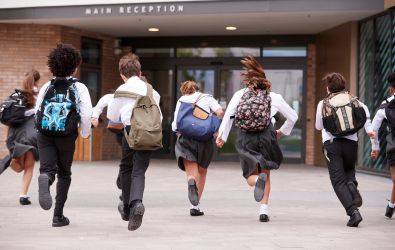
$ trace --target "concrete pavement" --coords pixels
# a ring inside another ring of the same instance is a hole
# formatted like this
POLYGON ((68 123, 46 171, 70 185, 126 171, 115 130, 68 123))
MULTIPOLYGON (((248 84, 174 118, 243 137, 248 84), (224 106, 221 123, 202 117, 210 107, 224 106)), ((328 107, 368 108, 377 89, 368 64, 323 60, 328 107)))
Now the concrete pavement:
MULTIPOLYGON (((357 174, 364 203, 360 211, 364 219, 359 228, 346 228, 347 217, 331 186, 326 168, 312 167, 301 165, 284 165, 278 170, 272 172, 272 190, 269 209, 271 222, 262 224, 258 220, 259 204, 254 201, 252 188, 248 187, 237 162, 214 162, 209 168, 207 183, 201 205, 205 213, 203 217, 189 217, 189 204, 187 196, 187 186, 184 173, 179 170, 174 160, 152 160, 146 176, 146 188, 144 200, 146 211, 141 228, 133 232, 127 231, 127 222, 122 221, 117 209, 119 191, 114 183, 118 172, 117 161, 91 162, 75 162, 73 168, 73 178, 68 201, 64 210, 71 222, 70 226, 59 228, 51 228, 52 210, 46 212, 39 207, 37 187, 38 167, 37 163, 30 191, 32 206, 21 206, 18 202, 21 174, 17 174, 10 169, 6 170, 0 177, 0 249, 188 249, 366 249, 395 249, 395 220, 385 219, 384 214, 392 183, 390 179, 361 173, 357 174)), ((54 184, 50 192, 55 193, 54 184)))

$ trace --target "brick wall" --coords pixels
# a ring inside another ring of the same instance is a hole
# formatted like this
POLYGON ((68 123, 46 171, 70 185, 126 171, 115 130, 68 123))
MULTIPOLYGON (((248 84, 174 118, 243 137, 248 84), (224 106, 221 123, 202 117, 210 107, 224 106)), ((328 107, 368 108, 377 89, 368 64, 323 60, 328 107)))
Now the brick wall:
MULTIPOLYGON (((26 72, 33 68, 38 70, 41 75, 40 86, 53 76, 46 65, 48 53, 55 47, 58 42, 70 43, 80 50, 81 40, 82 36, 98 39, 103 41, 102 46, 103 50, 102 71, 102 95, 117 87, 121 81, 118 72, 118 63, 119 57, 114 55, 114 48, 115 38, 101 34, 61 26, 53 25, 19 24, 0 24, 0 49, 2 52, 0 59, 0 66, 1 70, 0 79, 0 100, 4 99, 11 93, 14 88, 18 88, 26 72)), ((112 134, 104 133, 103 141, 105 141, 107 149, 103 149, 103 159, 119 158, 119 149, 112 134), (106 144, 113 143, 110 145, 106 144)), ((0 158, 9 153, 5 145, 6 135, 6 127, 0 124, 0 158)))
POLYGON ((315 156, 315 149, 317 146, 315 142, 315 136, 316 132, 315 128, 316 96, 316 45, 312 44, 309 44, 307 50, 308 61, 307 74, 307 90, 306 127, 306 135, 305 152, 306 150, 305 164, 310 165, 314 165, 315 163, 314 154, 315 156))

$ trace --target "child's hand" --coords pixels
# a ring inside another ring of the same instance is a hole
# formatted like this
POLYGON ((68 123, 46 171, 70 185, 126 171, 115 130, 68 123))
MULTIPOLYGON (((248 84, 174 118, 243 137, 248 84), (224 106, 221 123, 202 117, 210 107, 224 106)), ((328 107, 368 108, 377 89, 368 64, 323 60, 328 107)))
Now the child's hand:
POLYGON ((91 121, 92 125, 95 127, 97 127, 99 123, 98 119, 93 117, 92 116, 91 121))
POLYGON ((371 132, 366 134, 368 134, 368 135, 371 139, 375 138, 376 134, 375 132, 371 132))
POLYGON ((278 129, 277 131, 276 129, 276 135, 277 139, 279 139, 285 135, 281 132, 282 131, 278 129))
POLYGON ((379 154, 379 151, 377 150, 372 150, 371 153, 371 159, 376 160, 379 154))
POLYGON ((221 137, 217 137, 216 142, 216 144, 218 148, 222 148, 225 142, 223 141, 221 137))

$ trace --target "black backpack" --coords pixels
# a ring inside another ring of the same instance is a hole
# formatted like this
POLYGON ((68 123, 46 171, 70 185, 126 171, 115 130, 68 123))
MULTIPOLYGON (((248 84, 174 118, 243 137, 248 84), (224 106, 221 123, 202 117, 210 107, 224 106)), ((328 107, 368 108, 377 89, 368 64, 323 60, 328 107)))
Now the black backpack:
POLYGON ((323 127, 330 133, 335 136, 345 136, 350 135, 356 132, 363 127, 367 119, 365 111, 356 97, 352 96, 348 91, 340 91, 342 92, 330 93, 327 97, 323 99, 322 111, 322 115, 323 127))
POLYGON ((379 108, 384 108, 387 122, 387 125, 390 131, 394 136, 395 134, 395 98, 390 101, 389 102, 386 98, 386 103, 382 104, 379 108))
POLYGON ((79 80, 72 78, 69 79, 65 78, 54 78, 51 82, 46 91, 41 105, 36 113, 35 121, 38 131, 49 136, 66 136, 76 132, 77 130, 80 119, 78 101, 78 94, 77 89, 74 83, 79 80))
POLYGON ((13 127, 16 127, 20 125, 25 122, 26 101, 26 97, 23 92, 23 91, 16 89, 15 88, 15 92, 8 97, 0 106, 0 122, 5 125, 13 127))

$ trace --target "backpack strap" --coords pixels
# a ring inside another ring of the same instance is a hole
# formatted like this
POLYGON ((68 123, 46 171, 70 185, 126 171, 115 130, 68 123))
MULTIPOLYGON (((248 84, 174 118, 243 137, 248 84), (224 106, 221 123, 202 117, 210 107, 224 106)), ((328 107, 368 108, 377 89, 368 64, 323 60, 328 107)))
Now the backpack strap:
POLYGON ((147 83, 146 82, 147 90, 147 96, 150 96, 148 97, 153 98, 153 89, 151 84, 147 83))
POLYGON ((114 96, 114 98, 122 97, 131 98, 137 98, 141 96, 142 95, 139 95, 135 93, 127 91, 115 91, 114 96))

